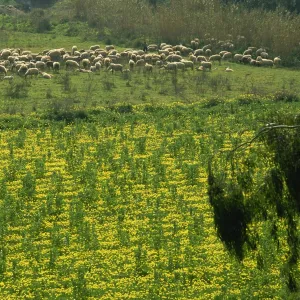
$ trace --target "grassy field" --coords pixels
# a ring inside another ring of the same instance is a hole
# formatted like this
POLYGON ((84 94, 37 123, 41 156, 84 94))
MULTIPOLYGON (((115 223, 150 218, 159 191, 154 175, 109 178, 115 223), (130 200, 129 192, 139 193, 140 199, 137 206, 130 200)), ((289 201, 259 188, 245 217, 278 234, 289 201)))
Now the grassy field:
MULTIPOLYGON (((226 153, 235 146, 252 138, 257 130, 264 125, 270 112, 294 114, 299 111, 299 71, 282 68, 257 68, 231 63, 215 64, 213 72, 184 71, 174 75, 157 69, 150 75, 137 70, 129 74, 112 74, 104 70, 97 74, 87 74, 62 71, 51 80, 15 78, 13 82, 0 81, 0 157, 2 165, 0 171, 0 299, 295 299, 299 298, 299 291, 289 292, 285 268, 289 254, 286 239, 286 223, 278 220, 280 248, 269 236, 270 223, 253 222, 252 226, 258 229, 261 236, 256 250, 248 252, 244 260, 239 262, 228 253, 217 236, 213 220, 213 212, 207 197, 207 165, 210 157, 218 152, 218 164, 227 168, 226 153), (232 73, 223 72, 228 65, 233 69, 232 73)), ((81 42, 73 38, 64 40, 46 35, 21 35, 15 33, 5 41, 5 45, 38 51, 55 46, 69 49, 73 44, 87 49, 93 42, 81 42)), ((255 144, 250 148, 259 163, 254 177, 258 184, 265 174, 267 159, 263 144, 255 144)), ((300 280, 298 263, 296 281, 300 280)))

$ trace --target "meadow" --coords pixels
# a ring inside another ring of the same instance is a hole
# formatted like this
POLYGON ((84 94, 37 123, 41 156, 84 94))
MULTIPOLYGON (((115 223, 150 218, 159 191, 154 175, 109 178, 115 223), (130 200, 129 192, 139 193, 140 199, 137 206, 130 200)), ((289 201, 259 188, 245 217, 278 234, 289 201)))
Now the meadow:
MULTIPOLYGON (((284 68, 258 68, 227 62, 221 65, 215 64, 211 72, 184 71, 174 74, 155 69, 151 75, 138 70, 127 74, 112 74, 106 71, 95 74, 68 72, 63 69, 51 79, 15 77, 13 81, 0 81, 0 157, 2 165, 0 171, 0 299, 297 299, 299 292, 290 288, 286 270, 289 254, 286 236, 287 225, 283 219, 277 221, 280 247, 270 237, 270 222, 255 221, 250 225, 258 230, 261 238, 255 250, 248 251, 241 262, 226 250, 215 229, 213 210, 209 203, 207 192, 208 163, 213 154, 219 166, 227 168, 226 154, 236 146, 251 139, 268 121, 271 114, 296 114, 299 109, 299 70, 284 68), (234 72, 223 72, 228 65, 234 72)), ((12 38, 7 34, 6 46, 19 46, 36 51, 58 46, 69 48, 74 44, 86 49, 92 42, 40 34, 27 34, 25 42, 19 33, 12 33, 12 38)), ((254 174, 255 181, 260 184, 273 153, 267 153, 263 143, 258 142, 240 155, 246 157, 249 153, 256 159, 258 167, 254 174)), ((300 279, 298 262, 294 275, 297 285, 300 279)))

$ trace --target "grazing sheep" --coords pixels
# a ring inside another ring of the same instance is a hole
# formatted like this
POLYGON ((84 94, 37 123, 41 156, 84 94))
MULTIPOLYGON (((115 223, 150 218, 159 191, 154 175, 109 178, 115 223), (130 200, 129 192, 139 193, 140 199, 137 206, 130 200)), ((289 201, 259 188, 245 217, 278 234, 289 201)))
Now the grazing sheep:
POLYGON ((252 55, 252 49, 248 49, 250 48, 246 49, 243 53, 243 55, 252 55))
POLYGON ((122 74, 123 70, 123 65, 119 64, 111 63, 108 68, 108 70, 111 70, 113 74, 115 71, 120 71, 122 74))
POLYGON ((100 62, 96 62, 94 66, 95 66, 96 70, 96 71, 100 71, 101 69, 101 63, 100 62))
POLYGON ((176 62, 177 68, 178 71, 180 69, 184 71, 185 70, 185 66, 184 62, 176 62))
POLYGON ((67 60, 65 64, 66 71, 68 69, 73 69, 77 68, 78 70, 79 66, 78 62, 77 62, 74 60, 67 60))
POLYGON ((107 57, 105 57, 104 60, 104 66, 107 67, 110 65, 111 61, 111 59, 107 57))
POLYGON ((82 65, 84 69, 88 69, 90 66, 90 60, 86 58, 82 60, 82 65))
POLYGON ((218 61, 220 65, 221 63, 221 56, 218 54, 213 54, 215 55, 212 55, 209 57, 209 61, 214 62, 214 61, 218 61))
POLYGON ((91 47, 90 45, 90 50, 94 50, 93 51, 101 48, 100 45, 92 45, 91 47))
POLYGON ((145 60, 144 59, 140 59, 136 61, 136 66, 138 67, 145 66, 145 60))
POLYGON ((61 49, 53 49, 55 50, 50 50, 47 54, 50 58, 50 60, 55 61, 60 61, 62 60, 62 56, 61 49))
POLYGON ((194 51, 194 55, 197 56, 203 55, 204 53, 203 49, 198 49, 194 51))
POLYGON ((77 46, 73 45, 75 46, 72 46, 71 54, 73 57, 74 53, 74 52, 78 50, 77 46))
POLYGON ((113 49, 114 49, 116 48, 112 45, 107 45, 106 44, 105 49, 107 52, 113 49))
POLYGON ((19 64, 21 65, 17 65, 16 68, 18 71, 17 70, 18 75, 23 76, 21 75, 25 75, 28 69, 27 65, 23 64, 19 64))
POLYGON ((256 56, 261 56, 262 51, 263 52, 265 52, 267 51, 263 48, 260 48, 256 50, 256 56))
POLYGON ((182 60, 181 62, 185 64, 185 69, 188 68, 192 69, 193 71, 194 67, 194 63, 192 61, 182 60))
POLYGON ((30 68, 26 71, 25 76, 26 79, 28 77, 26 76, 31 76, 33 75, 37 77, 40 72, 38 68, 30 68))
POLYGON ((242 60, 241 58, 241 63, 248 64, 249 64, 252 58, 251 55, 243 55, 242 60))
POLYGON ((6 76, 7 72, 7 69, 4 67, 6 66, 0 65, 0 73, 4 73, 6 76))
POLYGON ((11 50, 7 49, 3 49, 0 53, 0 58, 6 60, 10 55, 11 57, 12 52, 11 54, 11 50))
POLYGON ((205 71, 206 69, 211 71, 212 67, 212 63, 207 61, 202 61, 201 64, 202 67, 205 71))
POLYGON ((243 54, 235 54, 233 58, 234 61, 237 62, 241 62, 243 57, 243 54))
POLYGON ((45 70, 46 66, 46 63, 41 61, 39 61, 35 63, 35 67, 39 69, 40 70, 45 70))
POLYGON ((278 57, 275 57, 273 61, 274 61, 274 65, 277 66, 281 64, 281 59, 278 55, 278 57))
POLYGON ((273 66, 274 64, 273 60, 269 59, 262 59, 261 61, 261 65, 264 66, 273 66))
POLYGON ((47 69, 53 69, 53 66, 54 62, 52 61, 47 61, 46 64, 47 69))
POLYGON ((209 57, 210 56, 211 56, 212 51, 210 50, 212 49, 206 49, 205 51, 205 55, 209 57))
POLYGON ((58 62, 54 62, 53 65, 53 71, 55 72, 59 72, 60 68, 60 63, 58 62))
POLYGON ((223 60, 230 60, 232 57, 232 53, 231 52, 227 52, 223 54, 222 59, 223 60))
POLYGON ((204 56, 198 56, 196 61, 201 63, 203 61, 207 61, 206 57, 204 56))
POLYGON ((133 70, 136 63, 135 64, 134 60, 130 59, 129 62, 129 69, 132 71, 133 70))
POLYGON ((177 63, 175 62, 169 62, 165 67, 166 70, 175 71, 176 73, 177 67, 177 63))
POLYGON ((149 73, 153 71, 153 65, 146 63, 144 67, 144 69, 146 72, 150 72, 149 73))

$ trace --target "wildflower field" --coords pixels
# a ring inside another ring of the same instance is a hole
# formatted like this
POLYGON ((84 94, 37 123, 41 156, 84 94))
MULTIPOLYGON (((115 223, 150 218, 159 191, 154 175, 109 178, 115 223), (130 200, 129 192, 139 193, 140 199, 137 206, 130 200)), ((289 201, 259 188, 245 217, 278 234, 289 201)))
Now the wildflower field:
MULTIPOLYGON (((282 236, 280 251, 266 233, 261 240, 256 250, 248 253, 241 263, 228 253, 217 236, 207 193, 207 165, 209 157, 218 151, 219 164, 225 163, 221 155, 235 146, 252 138, 255 131, 263 125, 262 120, 269 110, 286 111, 296 111, 298 103, 274 103, 270 99, 257 102, 230 101, 212 106, 202 104, 123 105, 90 110, 86 119, 75 119, 71 122, 50 120, 33 113, 24 118, 16 115, 1 115, 0 152, 1 165, 0 174, 0 299, 290 299, 294 299, 288 291, 283 268, 287 255, 282 236)), ((259 161, 263 146, 253 145, 259 161)), ((253 224, 263 233, 268 224, 253 224)))

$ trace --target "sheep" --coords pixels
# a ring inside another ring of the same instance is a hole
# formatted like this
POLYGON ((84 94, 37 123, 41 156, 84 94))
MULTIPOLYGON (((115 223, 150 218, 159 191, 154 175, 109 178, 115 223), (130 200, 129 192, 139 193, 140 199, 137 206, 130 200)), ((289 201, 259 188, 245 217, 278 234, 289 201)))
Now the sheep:
POLYGON ((54 62, 52 61, 47 61, 46 63, 46 67, 49 69, 53 69, 53 66, 54 62))
POLYGON ((119 64, 111 63, 108 68, 107 70, 111 70, 112 72, 113 74, 114 72, 115 71, 121 71, 119 72, 123 73, 123 65, 119 64))
POLYGON ((77 62, 74 60, 67 60, 65 64, 66 71, 68 69, 72 69, 79 68, 79 66, 78 62, 77 62))
POLYGON ((210 50, 212 49, 206 49, 205 52, 206 57, 207 56, 211 56, 212 51, 210 50))
POLYGON ((145 60, 144 59, 140 59, 136 61, 136 66, 144 66, 145 64, 145 60))
POLYGON ((23 64, 19 64, 21 65, 17 65, 16 68, 18 71, 17 70, 18 75, 23 76, 21 75, 25 75, 28 69, 27 65, 23 64))
POLYGON ((214 61, 219 61, 219 64, 221 64, 221 56, 218 54, 213 54, 215 55, 211 55, 209 58, 209 61, 213 62, 214 61))
POLYGON ((55 50, 50 50, 47 54, 50 58, 50 60, 55 61, 60 61, 62 60, 62 56, 61 49, 53 49, 55 50))
POLYGON ((135 64, 134 60, 130 59, 129 62, 129 69, 132 71, 133 70, 136 63, 135 64))
POLYGON ((78 50, 77 46, 73 45, 75 46, 72 46, 71 54, 73 57, 74 53, 74 52, 78 50))
POLYGON ((252 49, 248 49, 250 48, 246 49, 243 53, 243 55, 252 55, 252 49))
POLYGON ((101 69, 101 63, 100 62, 96 62, 94 66, 95 66, 96 70, 96 71, 100 71, 101 69))
POLYGON ((175 62, 169 62, 165 67, 166 71, 167 70, 175 71, 176 73, 177 69, 177 63, 175 62))
POLYGON ((222 59, 223 60, 230 60, 232 57, 232 53, 231 52, 227 52, 223 54, 222 59))
POLYGON ((53 76, 45 72, 40 72, 40 73, 44 79, 51 79, 52 77, 53 76))
POLYGON ((266 52, 267 51, 263 48, 260 48, 256 50, 256 56, 260 56, 262 52, 266 52))
POLYGON ((30 76, 34 75, 37 76, 40 72, 38 68, 30 68, 26 71, 25 76, 26 79, 28 77, 26 76, 30 76))
POLYGON ((90 66, 90 60, 86 58, 85 57, 82 61, 82 65, 84 69, 88 69, 90 66))
POLYGON ((204 53, 203 49, 198 49, 194 51, 194 55, 197 56, 203 55, 204 53))
POLYGON ((241 62, 243 57, 243 54, 235 54, 233 58, 234 61, 237 62, 241 62))
POLYGON ((146 63, 144 67, 144 69, 146 72, 150 72, 149 73, 153 71, 153 65, 146 63))
POLYGON ((202 60, 201 65, 205 71, 207 69, 211 71, 212 67, 212 63, 207 61, 203 61, 202 60))
POLYGON ((6 60, 10 55, 11 57, 11 50, 7 49, 3 49, 0 54, 0 58, 6 60))
POLYGON ((101 48, 100 45, 92 45, 91 47, 90 45, 90 50, 94 50, 93 51, 101 48))
POLYGON ((60 68, 60 63, 58 62, 54 62, 53 65, 53 71, 55 72, 59 72, 60 68))
POLYGON ((252 58, 251 55, 243 55, 241 61, 241 62, 245 64, 249 64, 252 58))
POLYGON ((85 51, 80 54, 80 58, 81 60, 85 59, 89 59, 90 57, 90 53, 85 51))
POLYGON ((261 52, 260 56, 264 59, 268 59, 268 53, 264 51, 262 52, 261 52))
POLYGON ((177 68, 178 71, 180 69, 184 71, 185 70, 185 66, 184 62, 176 62, 177 68))
POLYGON ((4 73, 5 76, 7 74, 7 70, 5 66, 1 65, 0 66, 0 73, 4 73))
POLYGON ((41 61, 37 61, 39 62, 36 62, 35 67, 41 70, 44 70, 46 66, 46 63, 41 61))
POLYGON ((12 75, 8 76, 4 76, 3 79, 4 80, 9 80, 10 81, 14 79, 14 76, 12 75))
POLYGON ((211 49, 212 47, 212 45, 210 44, 203 46, 202 50, 205 52, 207 49, 211 49))
POLYGON ((107 67, 110 65, 111 61, 111 59, 107 57, 105 57, 103 63, 104 61, 104 66, 107 67))
POLYGON ((232 69, 228 67, 226 67, 225 72, 233 72, 233 69, 232 69))
POLYGON ((201 63, 203 61, 207 61, 206 57, 204 56, 198 56, 196 61, 201 63))
POLYGON ((275 57, 273 61, 275 66, 277 66, 281 64, 281 59, 278 55, 278 57, 275 57))
POLYGON ((114 49, 116 48, 112 45, 107 45, 106 44, 105 49, 107 52, 113 49, 114 49))
POLYGON ((269 59, 262 59, 261 61, 261 65, 264 66, 273 66, 274 64, 273 60, 269 59))
POLYGON ((185 68, 189 68, 193 70, 194 68, 194 63, 192 61, 182 60, 181 62, 185 64, 185 68))

